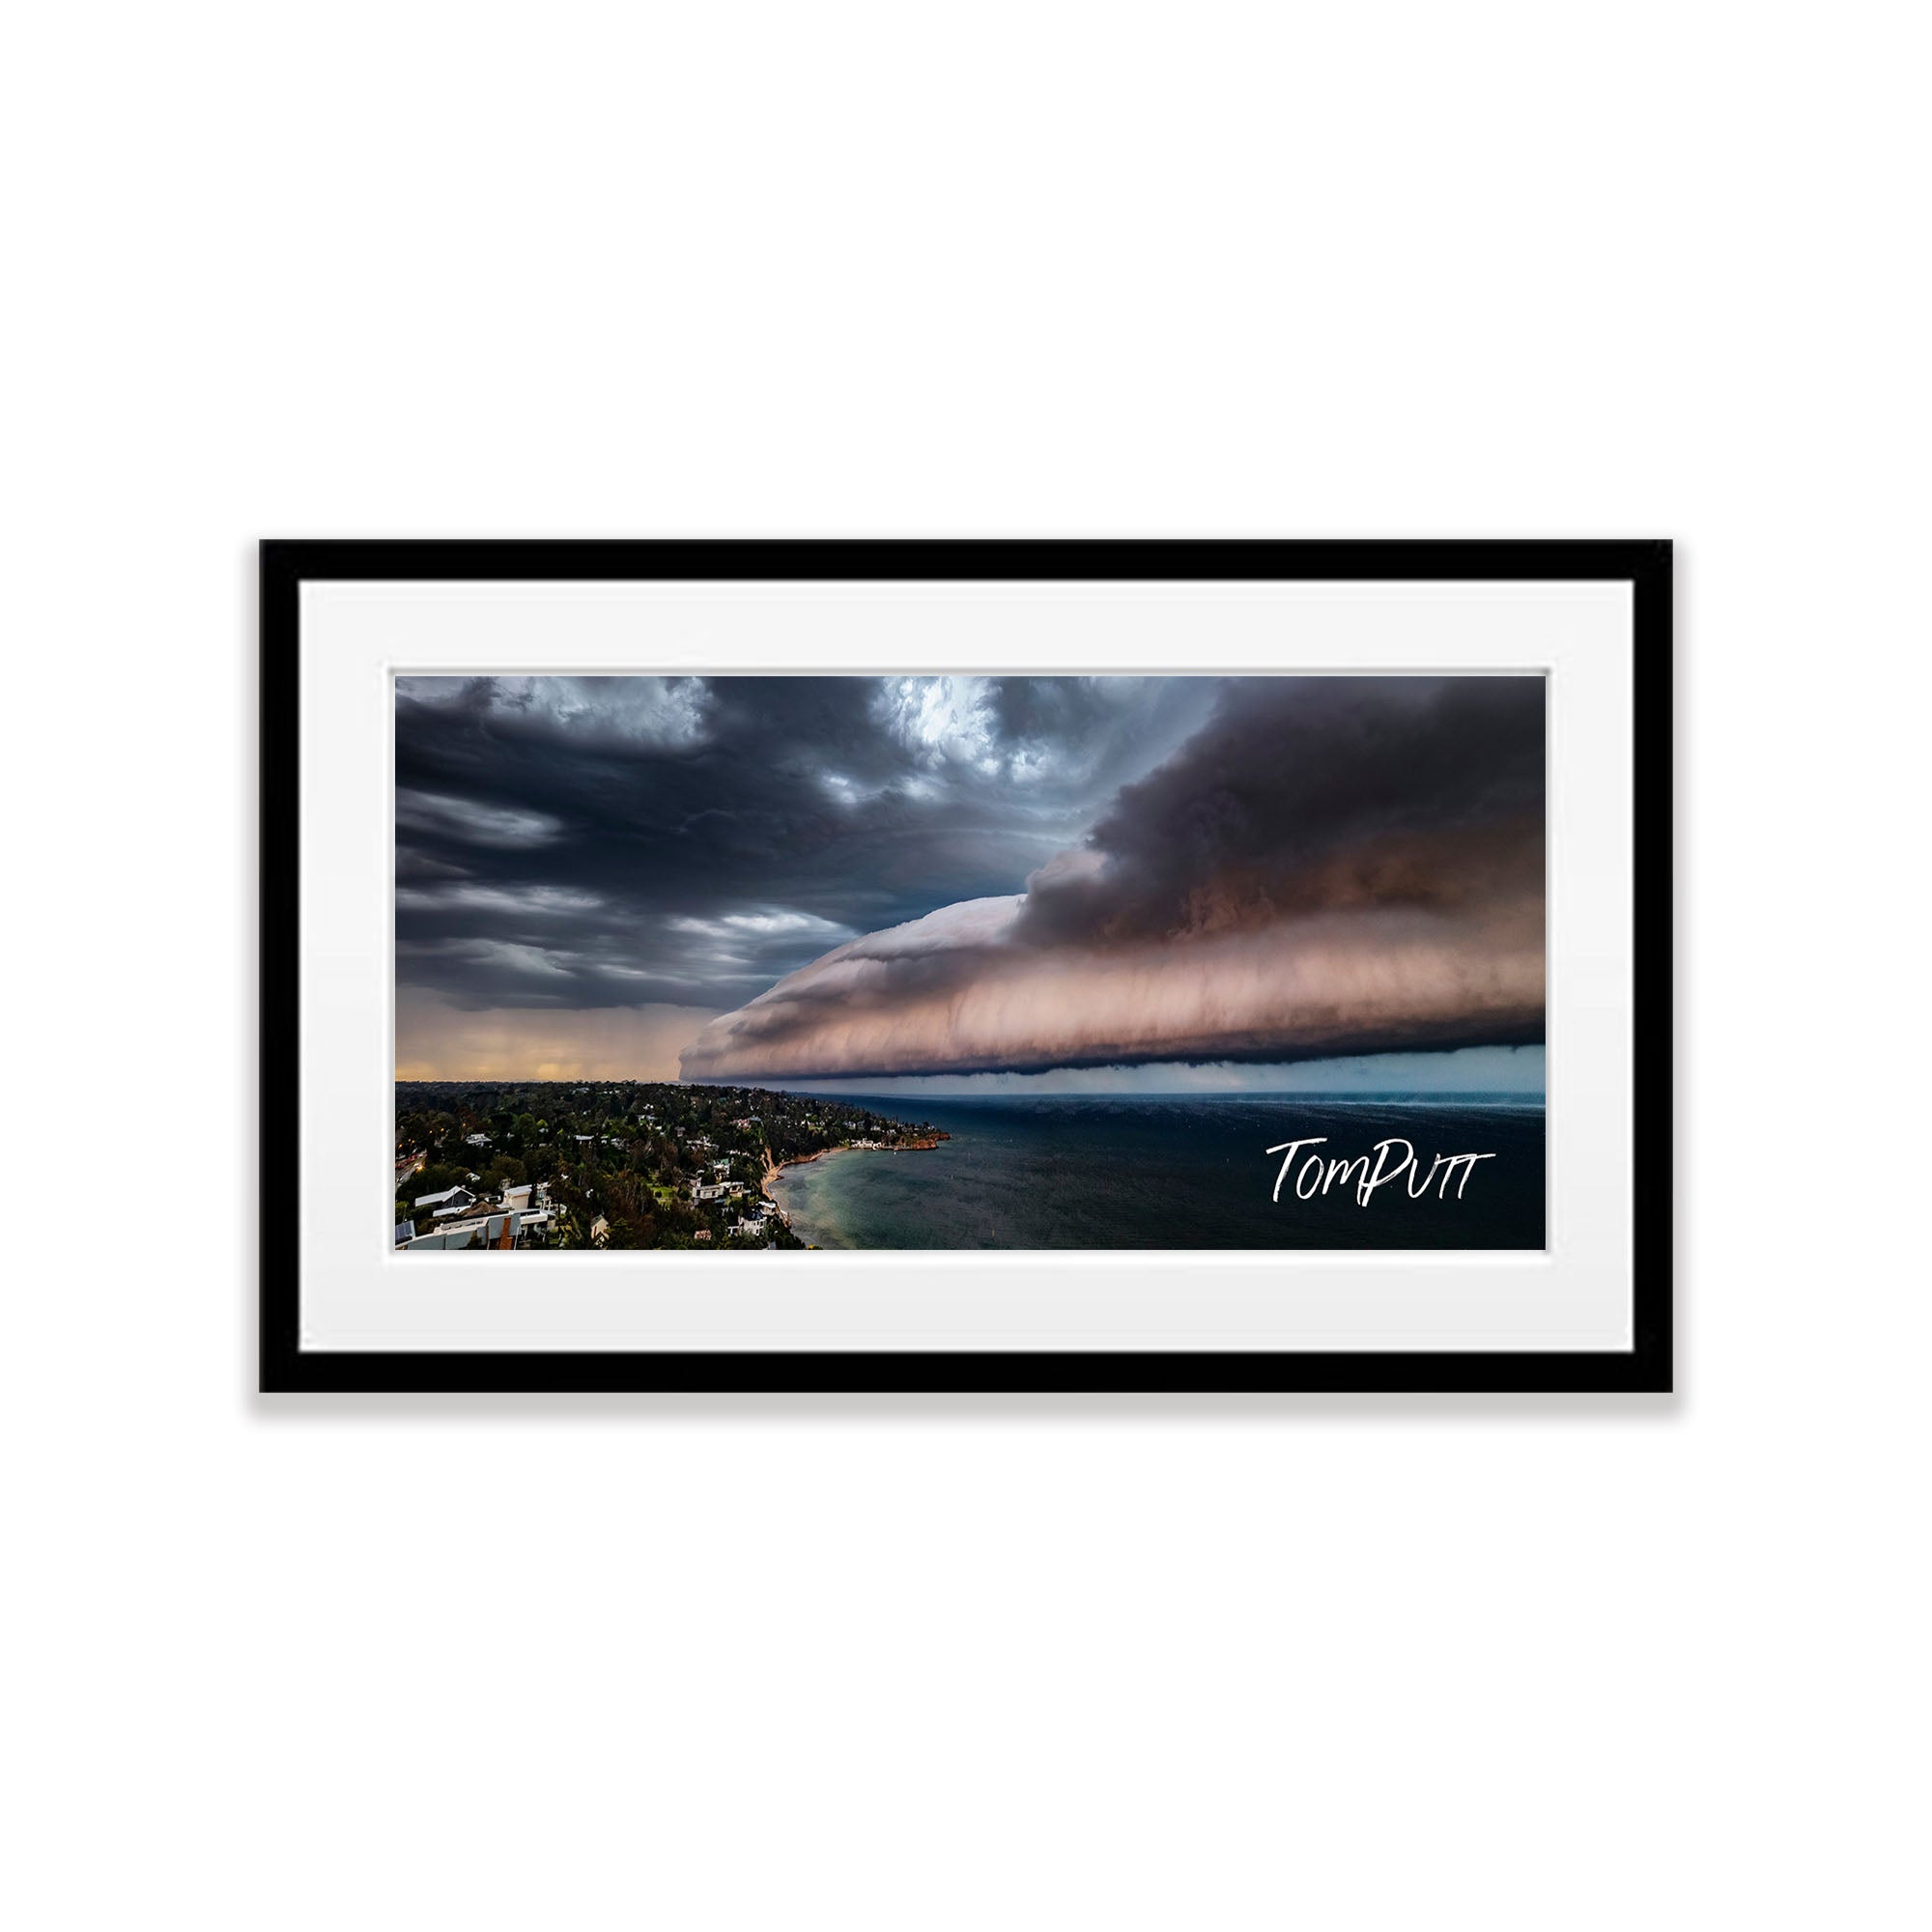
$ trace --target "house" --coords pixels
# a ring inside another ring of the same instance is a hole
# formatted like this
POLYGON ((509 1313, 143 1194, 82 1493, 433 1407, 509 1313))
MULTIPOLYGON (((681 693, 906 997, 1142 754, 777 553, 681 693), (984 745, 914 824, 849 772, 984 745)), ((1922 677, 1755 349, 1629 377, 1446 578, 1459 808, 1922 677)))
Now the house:
POLYGON ((609 1220, 600 1213, 593 1221, 590 1228, 590 1236, 593 1242, 601 1242, 607 1237, 609 1231, 609 1220))
POLYGON ((477 1148, 488 1148, 491 1144, 491 1137, 485 1133, 478 1132, 465 1136, 466 1144, 477 1148))
POLYGON ((461 1212, 473 1205, 477 1197, 465 1186, 457 1185, 440 1192, 416 1198, 412 1205, 415 1209, 431 1208, 435 1213, 461 1212))
POLYGON ((412 1222, 404 1221, 395 1224, 393 1240, 396 1247, 404 1247, 415 1238, 415 1231, 412 1222))
POLYGON ((715 1200, 724 1197, 728 1190, 725 1184, 709 1184, 699 1181, 693 1184, 693 1199, 696 1202, 715 1200))
POLYGON ((700 1229, 694 1235, 694 1239, 697 1241, 708 1242, 712 1239, 711 1230, 705 1229, 700 1229))
POLYGON ((448 1223, 428 1235, 414 1237, 407 1243, 408 1251, 483 1249, 510 1250, 522 1244, 522 1217, 515 1213, 498 1212, 448 1223))

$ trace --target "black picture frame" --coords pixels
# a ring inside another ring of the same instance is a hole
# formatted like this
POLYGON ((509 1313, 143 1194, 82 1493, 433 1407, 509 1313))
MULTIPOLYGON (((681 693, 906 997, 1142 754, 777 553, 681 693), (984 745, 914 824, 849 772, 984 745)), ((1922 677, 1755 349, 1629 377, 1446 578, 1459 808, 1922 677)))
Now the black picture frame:
POLYGON ((291 1170, 262 1148, 262 1197, 282 1207, 260 1230, 259 1368, 262 1392, 769 1393, 1183 1393, 1294 1391, 1519 1393, 1669 1392, 1673 1376, 1673 1056, 1672 547, 1668 541, 564 541, 265 540, 260 549, 260 1104, 263 1119, 299 1117, 299 588, 309 581, 790 579, 1626 581, 1633 588, 1634 816, 1633 1119, 1647 1177, 1633 1198, 1633 1348, 1622 1351, 320 1351, 300 1348, 301 1255, 286 1232, 297 1216, 291 1170))

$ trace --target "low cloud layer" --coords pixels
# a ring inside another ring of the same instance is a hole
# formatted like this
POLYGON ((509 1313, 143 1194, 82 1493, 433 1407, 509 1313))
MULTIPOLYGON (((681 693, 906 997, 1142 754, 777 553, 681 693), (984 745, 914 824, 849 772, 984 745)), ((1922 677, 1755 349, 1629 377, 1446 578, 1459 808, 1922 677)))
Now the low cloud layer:
POLYGON ((1082 1068, 1059 1067, 1034 1074, 1009 1071, 793 1081, 793 1090, 838 1096, 968 1097, 1037 1096, 1310 1094, 1327 1098, 1444 1095, 1543 1100, 1546 1090, 1546 1049, 1534 1045, 1358 1055, 1293 1062, 1151 1062, 1082 1068))
POLYGON ((684 1078, 721 1080, 912 1075, 1179 1061, 1282 1061, 1384 1051, 1540 1042, 1544 1024, 1544 692, 1540 678, 1285 678, 1220 681, 1209 716, 1174 753, 1118 791, 1088 834, 1030 871, 1023 892, 968 898, 838 945, 707 1027, 682 1058, 684 1078))

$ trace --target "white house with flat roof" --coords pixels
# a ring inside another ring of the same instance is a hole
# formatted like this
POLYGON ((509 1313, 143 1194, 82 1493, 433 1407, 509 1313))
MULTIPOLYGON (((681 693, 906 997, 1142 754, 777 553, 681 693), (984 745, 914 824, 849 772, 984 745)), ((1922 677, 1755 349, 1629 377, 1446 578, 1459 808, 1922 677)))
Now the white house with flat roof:
POLYGON ((521 1244, 523 1236, 523 1217, 516 1213, 496 1212, 468 1219, 450 1221, 427 1235, 414 1237, 407 1243, 408 1251, 481 1249, 513 1249, 521 1244))

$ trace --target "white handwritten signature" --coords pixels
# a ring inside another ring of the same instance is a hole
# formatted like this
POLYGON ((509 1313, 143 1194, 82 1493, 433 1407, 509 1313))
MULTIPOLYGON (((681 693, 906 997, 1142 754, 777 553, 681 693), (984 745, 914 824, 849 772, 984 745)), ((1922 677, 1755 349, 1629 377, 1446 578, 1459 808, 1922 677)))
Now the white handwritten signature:
MULTIPOLYGON (((1493 1153, 1435 1154, 1426 1174, 1419 1166, 1413 1144, 1401 1137, 1390 1137, 1375 1144, 1373 1172, 1368 1153, 1350 1159, 1327 1158, 1310 1152, 1293 1178, 1293 1194, 1303 1201, 1326 1195, 1339 1179, 1346 1192, 1352 1185, 1359 1206, 1367 1208, 1377 1191, 1409 1173, 1406 1187, 1411 1200, 1427 1196, 1439 1169, 1442 1175, 1436 1198, 1446 1201, 1451 1179, 1461 1170, 1455 1188, 1460 1201, 1476 1162, 1496 1157, 1493 1153), (1390 1167, 1391 1151, 1398 1146, 1405 1151, 1390 1167)), ((1326 1144, 1327 1136, 1315 1136, 1268 1147, 1267 1153, 1283 1155, 1271 1198, 1277 1204, 1299 1151, 1326 1144)))

